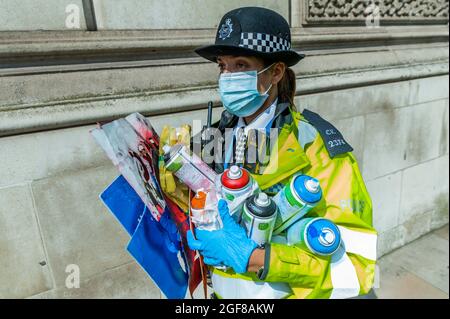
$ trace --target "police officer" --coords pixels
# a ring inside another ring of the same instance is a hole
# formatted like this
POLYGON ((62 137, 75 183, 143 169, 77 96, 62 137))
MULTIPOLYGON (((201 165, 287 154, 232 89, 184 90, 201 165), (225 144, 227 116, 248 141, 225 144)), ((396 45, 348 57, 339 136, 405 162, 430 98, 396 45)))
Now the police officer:
POLYGON ((289 25, 283 17, 274 11, 258 7, 242 7, 226 13, 219 23, 214 45, 209 45, 195 50, 199 55, 217 64, 219 69, 219 90, 224 109, 220 120, 215 126, 226 136, 227 129, 232 131, 233 142, 227 149, 225 142, 218 157, 212 165, 219 174, 234 162, 248 169, 263 191, 272 195, 280 190, 294 174, 300 173, 314 177, 319 180, 322 187, 323 201, 309 213, 309 217, 325 217, 339 226, 343 244, 339 251, 331 256, 321 256, 296 246, 290 246, 282 242, 272 242, 261 248, 246 236, 245 230, 230 217, 226 203, 219 200, 219 211, 225 226, 217 231, 196 231, 196 239, 188 232, 188 245, 203 255, 205 263, 212 266, 225 265, 230 268, 226 271, 211 266, 213 290, 218 298, 348 298, 366 294, 372 289, 375 268, 377 235, 372 225, 372 203, 363 181, 351 147, 336 128, 317 114, 306 109, 300 114, 293 103, 296 91, 295 74, 290 67, 298 63, 304 56, 292 50, 289 25), (253 146, 257 153, 251 160, 249 150, 253 146))

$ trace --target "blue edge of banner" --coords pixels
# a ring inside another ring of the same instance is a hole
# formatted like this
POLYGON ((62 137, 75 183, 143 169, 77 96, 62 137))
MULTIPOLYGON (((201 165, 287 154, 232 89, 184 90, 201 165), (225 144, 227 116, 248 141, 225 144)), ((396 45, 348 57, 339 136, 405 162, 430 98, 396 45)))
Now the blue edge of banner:
POLYGON ((154 219, 151 213, 137 194, 121 174, 100 194, 100 198, 104 204, 117 219, 129 234, 131 238, 127 246, 128 251, 145 271, 168 299, 181 299, 185 298, 188 285, 188 274, 183 268, 180 262, 184 257, 182 251, 181 239, 175 223, 170 219, 170 215, 166 210, 163 214, 159 222, 154 219))

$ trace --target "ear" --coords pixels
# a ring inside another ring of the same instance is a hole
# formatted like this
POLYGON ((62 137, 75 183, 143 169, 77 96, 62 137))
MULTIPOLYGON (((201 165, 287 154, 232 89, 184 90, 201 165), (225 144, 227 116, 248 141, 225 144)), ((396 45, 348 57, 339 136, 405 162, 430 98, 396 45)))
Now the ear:
POLYGON ((286 66, 285 63, 281 62, 279 62, 275 64, 272 69, 272 84, 275 85, 279 83, 283 77, 284 74, 286 70, 286 66))

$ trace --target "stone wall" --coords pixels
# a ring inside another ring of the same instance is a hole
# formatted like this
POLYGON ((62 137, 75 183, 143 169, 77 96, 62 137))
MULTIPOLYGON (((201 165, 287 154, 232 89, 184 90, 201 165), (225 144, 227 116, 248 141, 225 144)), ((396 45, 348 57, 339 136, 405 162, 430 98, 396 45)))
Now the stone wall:
MULTIPOLYGON (((162 14, 166 19, 145 19, 155 13, 146 1, 133 0, 114 8, 103 1, 67 1, 79 5, 82 16, 90 2, 98 31, 85 32, 92 24, 92 15, 81 19, 80 30, 64 30, 65 6, 58 7, 55 1, 21 1, 24 11, 17 10, 10 0, 0 0, 0 204, 0 298, 162 298, 161 293, 126 251, 128 236, 114 218, 100 203, 98 195, 118 173, 89 135, 96 122, 109 120, 137 111, 147 115, 158 131, 165 124, 178 125, 206 118, 206 101, 215 100, 214 119, 218 118, 221 111, 216 91, 217 67, 193 55, 192 48, 212 42, 218 21, 224 12, 240 5, 242 1, 229 1, 222 6, 210 0, 197 12, 199 1, 172 2, 175 10, 162 14), (72 264, 80 266, 81 288, 66 289, 66 267, 72 264), (47 18, 24 19, 45 2, 47 18)), ((380 17, 378 29, 366 21, 371 12, 360 13, 366 1, 248 1, 244 2, 276 9, 291 22, 294 48, 306 53, 308 57, 294 67, 298 83, 296 103, 299 109, 308 108, 331 120, 353 147, 374 205, 374 224, 380 234, 378 248, 380 256, 448 222, 449 105, 448 86, 448 1, 386 1, 379 3, 380 17), (405 4, 417 9, 407 11, 405 4), (418 12, 410 16, 406 12, 418 12)))

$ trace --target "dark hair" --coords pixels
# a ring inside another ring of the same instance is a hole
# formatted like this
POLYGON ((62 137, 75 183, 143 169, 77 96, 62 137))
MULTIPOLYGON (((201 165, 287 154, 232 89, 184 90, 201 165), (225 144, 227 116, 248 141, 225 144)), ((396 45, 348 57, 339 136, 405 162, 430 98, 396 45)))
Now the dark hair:
POLYGON ((292 108, 295 109, 294 98, 295 98, 296 90, 296 77, 294 72, 291 68, 287 67, 286 66, 285 72, 282 78, 278 84, 278 99, 282 102, 289 102, 292 108))
MULTIPOLYGON (((278 98, 279 102, 284 103, 286 102, 290 104, 292 109, 295 110, 296 108, 294 102, 296 91, 296 79, 295 72, 290 68, 286 66, 285 71, 282 78, 278 84, 278 98)), ((266 67, 276 62, 282 62, 280 61, 274 61, 264 60, 264 64, 266 67)))

